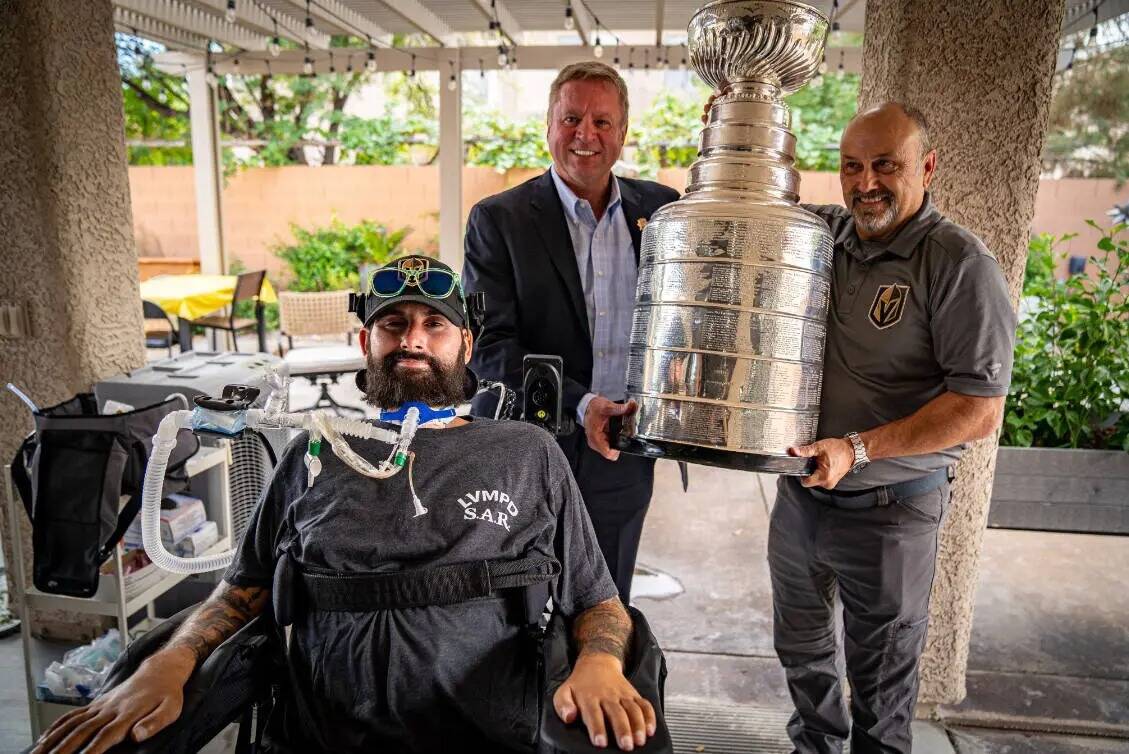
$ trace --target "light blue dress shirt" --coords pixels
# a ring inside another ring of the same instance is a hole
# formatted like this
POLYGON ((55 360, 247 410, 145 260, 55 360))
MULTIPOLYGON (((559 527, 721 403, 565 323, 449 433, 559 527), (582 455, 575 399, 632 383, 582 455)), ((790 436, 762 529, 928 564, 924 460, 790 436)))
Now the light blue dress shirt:
POLYGON ((590 391, 581 400, 577 408, 578 421, 582 424, 587 407, 594 396, 601 395, 612 401, 626 398, 626 370, 637 278, 637 266, 631 237, 623 211, 618 180, 613 177, 610 200, 606 210, 598 222, 589 202, 576 196, 552 167, 550 171, 564 210, 580 275, 592 341, 593 370, 590 391))

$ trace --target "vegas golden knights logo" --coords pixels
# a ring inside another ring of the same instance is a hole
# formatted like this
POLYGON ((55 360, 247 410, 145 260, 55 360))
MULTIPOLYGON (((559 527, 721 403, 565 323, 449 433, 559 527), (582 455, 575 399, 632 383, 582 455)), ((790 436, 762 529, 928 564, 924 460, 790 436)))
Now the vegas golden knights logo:
POLYGON ((888 284, 879 286, 875 298, 869 311, 869 318, 873 325, 880 330, 889 328, 898 323, 902 317, 909 294, 909 285, 888 284))

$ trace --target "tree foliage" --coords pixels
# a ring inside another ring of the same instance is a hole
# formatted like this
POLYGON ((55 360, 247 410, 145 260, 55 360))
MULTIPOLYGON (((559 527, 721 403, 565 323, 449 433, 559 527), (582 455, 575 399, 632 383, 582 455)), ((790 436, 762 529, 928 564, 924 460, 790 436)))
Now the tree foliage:
POLYGON ((1116 179, 1121 182, 1129 180, 1129 44, 1120 44, 1103 50, 1083 52, 1070 69, 1059 74, 1056 78, 1044 155, 1046 163, 1063 168, 1067 176, 1103 177, 1116 179))

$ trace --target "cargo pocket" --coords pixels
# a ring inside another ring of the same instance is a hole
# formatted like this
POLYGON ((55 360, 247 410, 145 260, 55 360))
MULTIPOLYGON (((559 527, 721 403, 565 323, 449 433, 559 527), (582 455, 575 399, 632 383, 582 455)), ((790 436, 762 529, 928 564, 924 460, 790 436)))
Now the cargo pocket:
POLYGON ((909 708, 911 716, 917 692, 918 662, 923 649, 929 619, 926 617, 912 621, 900 620, 894 623, 889 630, 879 670, 878 694, 881 707, 875 712, 879 718, 890 718, 909 708))

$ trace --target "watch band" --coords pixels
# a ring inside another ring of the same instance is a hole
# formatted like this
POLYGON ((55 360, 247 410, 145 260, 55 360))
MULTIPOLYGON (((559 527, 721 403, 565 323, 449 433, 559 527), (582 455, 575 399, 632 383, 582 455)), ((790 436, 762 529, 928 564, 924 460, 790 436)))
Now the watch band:
POLYGON ((844 436, 852 445, 854 453, 854 462, 849 473, 856 473, 867 467, 870 463, 865 446, 860 436, 857 432, 849 432, 844 436))

